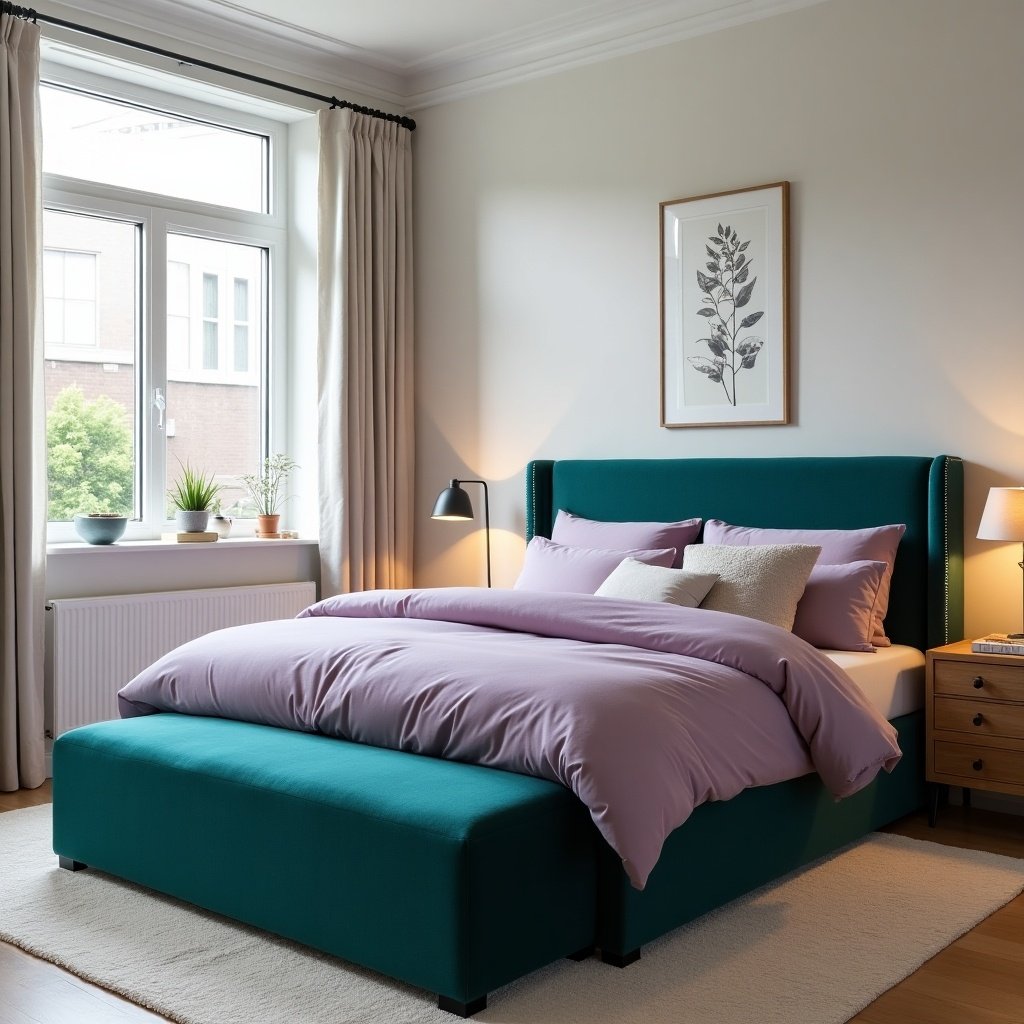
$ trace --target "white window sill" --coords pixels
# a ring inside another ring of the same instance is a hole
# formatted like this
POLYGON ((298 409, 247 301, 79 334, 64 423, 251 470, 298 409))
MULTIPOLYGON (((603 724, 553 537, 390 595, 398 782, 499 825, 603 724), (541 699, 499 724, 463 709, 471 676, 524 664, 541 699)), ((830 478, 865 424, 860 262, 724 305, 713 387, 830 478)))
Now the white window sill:
POLYGON ((161 551, 173 551, 177 552, 196 551, 210 552, 212 547, 222 551, 227 547, 246 549, 262 548, 273 549, 289 546, 317 545, 317 539, 261 539, 254 537, 224 538, 204 543, 180 543, 161 540, 122 540, 113 544, 99 545, 82 542, 52 543, 47 545, 47 558, 51 557, 88 552, 106 553, 115 552, 120 554, 161 551))

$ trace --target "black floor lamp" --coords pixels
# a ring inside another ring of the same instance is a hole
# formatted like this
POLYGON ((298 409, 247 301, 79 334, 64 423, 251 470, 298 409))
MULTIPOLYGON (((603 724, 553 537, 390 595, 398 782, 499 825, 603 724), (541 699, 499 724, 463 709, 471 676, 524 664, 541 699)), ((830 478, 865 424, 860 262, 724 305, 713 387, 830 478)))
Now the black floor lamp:
POLYGON ((468 493, 463 490, 461 485, 467 483, 478 484, 483 487, 485 510, 485 527, 487 574, 487 587, 491 588, 491 567, 489 517, 489 498, 487 484, 482 480, 464 480, 452 479, 449 486, 442 491, 436 500, 431 516, 434 520, 453 521, 474 520, 474 510, 468 493))

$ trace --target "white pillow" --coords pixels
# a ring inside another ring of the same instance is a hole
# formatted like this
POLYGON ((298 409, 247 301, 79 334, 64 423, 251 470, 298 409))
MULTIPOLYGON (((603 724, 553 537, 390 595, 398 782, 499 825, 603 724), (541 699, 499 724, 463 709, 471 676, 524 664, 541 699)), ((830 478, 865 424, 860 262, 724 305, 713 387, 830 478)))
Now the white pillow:
POLYGON ((727 612, 761 620, 791 631, 798 603, 821 549, 814 545, 788 544, 745 547, 722 545, 697 544, 687 546, 684 553, 684 567, 693 572, 717 574, 719 578, 701 604, 702 608, 727 612))
POLYGON ((685 570, 649 565, 628 556, 615 568, 596 591, 596 596, 647 602, 668 603, 690 608, 698 607, 718 578, 715 574, 698 574, 685 570))

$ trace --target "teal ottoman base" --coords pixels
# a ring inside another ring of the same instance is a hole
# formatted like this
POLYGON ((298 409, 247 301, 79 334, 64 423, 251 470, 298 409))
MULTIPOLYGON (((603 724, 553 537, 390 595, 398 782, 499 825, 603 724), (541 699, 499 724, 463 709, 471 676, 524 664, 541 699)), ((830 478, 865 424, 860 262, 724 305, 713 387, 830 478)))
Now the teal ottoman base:
POLYGON ((592 948, 595 933, 596 835, 583 807, 565 788, 542 779, 245 723, 175 715, 158 715, 84 727, 61 736, 54 745, 54 848, 65 868, 93 867, 438 993, 440 1007, 465 1016, 483 1008, 489 991, 543 965, 592 948))

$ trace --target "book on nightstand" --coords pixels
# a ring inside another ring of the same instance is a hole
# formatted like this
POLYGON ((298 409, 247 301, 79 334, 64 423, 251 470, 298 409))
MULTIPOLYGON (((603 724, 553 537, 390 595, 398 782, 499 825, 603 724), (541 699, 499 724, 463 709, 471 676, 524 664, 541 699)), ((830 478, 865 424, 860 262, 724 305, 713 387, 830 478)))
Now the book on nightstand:
POLYGON ((972 652, 1024 656, 1024 637, 1015 636, 1012 640, 1006 633, 992 633, 971 642, 972 652))

